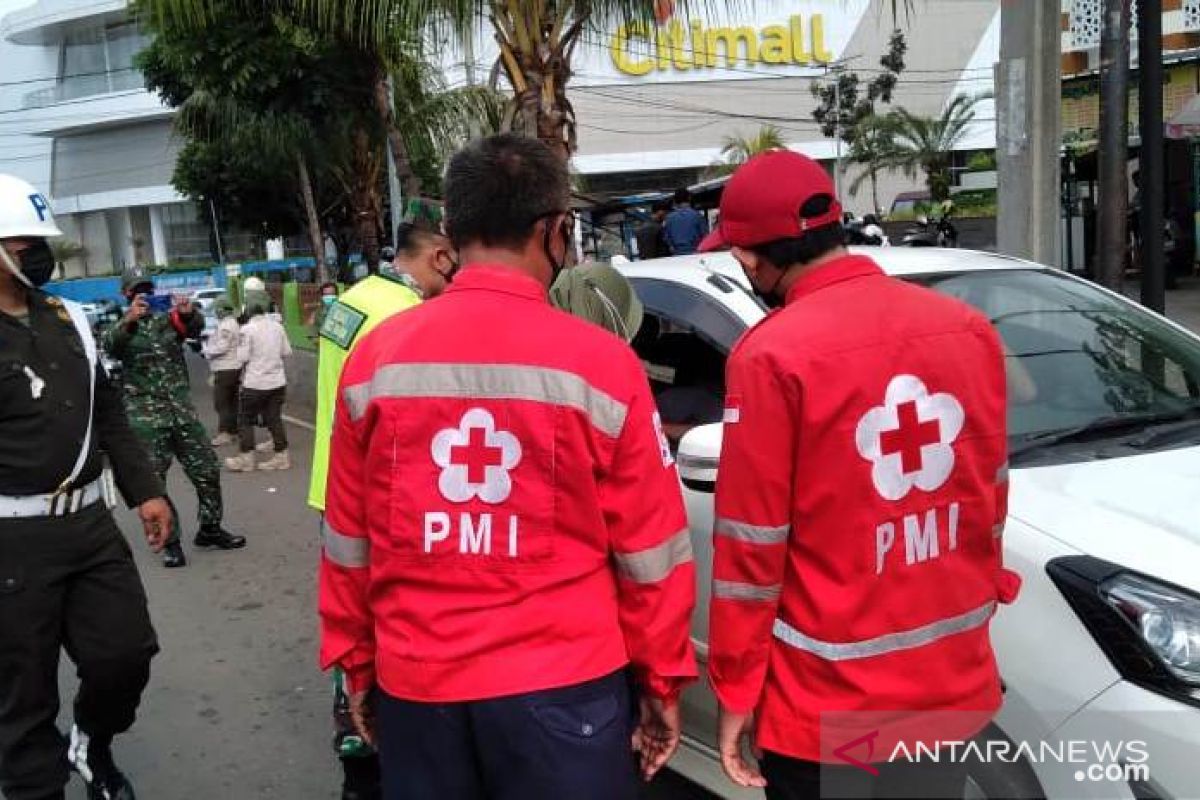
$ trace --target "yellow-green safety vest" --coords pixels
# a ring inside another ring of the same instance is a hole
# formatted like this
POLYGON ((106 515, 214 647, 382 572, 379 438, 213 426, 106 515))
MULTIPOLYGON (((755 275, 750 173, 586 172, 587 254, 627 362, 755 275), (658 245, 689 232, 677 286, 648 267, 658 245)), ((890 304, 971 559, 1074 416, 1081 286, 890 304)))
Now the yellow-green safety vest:
POLYGON ((393 315, 421 303, 421 295, 399 281, 379 276, 370 276, 356 284, 330 306, 321 325, 318 349, 317 403, 315 440, 308 503, 318 510, 324 511, 330 450, 338 388, 344 364, 355 343, 376 326, 393 315))

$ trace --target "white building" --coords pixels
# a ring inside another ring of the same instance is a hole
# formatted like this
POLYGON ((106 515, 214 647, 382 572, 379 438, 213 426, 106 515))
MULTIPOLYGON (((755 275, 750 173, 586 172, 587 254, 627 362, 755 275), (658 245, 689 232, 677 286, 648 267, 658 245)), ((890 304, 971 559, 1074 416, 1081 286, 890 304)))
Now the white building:
POLYGON ((142 77, 133 67, 133 57, 147 41, 130 18, 124 0, 39 0, 0 18, 0 170, 17 173, 47 191, 65 237, 84 246, 84 255, 68 264, 68 274, 105 274, 125 266, 210 261, 208 227, 197 218, 194 204, 185 201, 169 184, 180 142, 172 137, 169 110, 144 88, 142 77))

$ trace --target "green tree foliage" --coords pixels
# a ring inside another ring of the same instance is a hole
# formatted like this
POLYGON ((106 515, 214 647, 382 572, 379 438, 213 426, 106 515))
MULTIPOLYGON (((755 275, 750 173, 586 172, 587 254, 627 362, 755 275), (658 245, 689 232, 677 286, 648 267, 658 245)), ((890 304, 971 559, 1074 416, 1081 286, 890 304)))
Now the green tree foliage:
POLYGON ((910 176, 924 173, 930 194, 934 201, 949 199, 952 180, 951 168, 953 151, 966 136, 970 124, 976 116, 975 108, 982 101, 992 96, 988 93, 977 95, 958 95, 947 104, 940 115, 933 117, 916 115, 903 108, 896 109, 889 117, 893 133, 894 151, 888 160, 890 166, 900 169, 910 176))
POLYGON ((888 52, 878 61, 882 69, 866 83, 855 71, 840 69, 833 73, 836 83, 813 83, 810 89, 818 104, 812 112, 813 119, 819 123, 823 136, 835 138, 840 130, 841 138, 848 144, 852 143, 859 125, 864 119, 877 114, 877 105, 890 104, 901 74, 906 67, 907 42, 903 33, 896 29, 890 36, 888 52))

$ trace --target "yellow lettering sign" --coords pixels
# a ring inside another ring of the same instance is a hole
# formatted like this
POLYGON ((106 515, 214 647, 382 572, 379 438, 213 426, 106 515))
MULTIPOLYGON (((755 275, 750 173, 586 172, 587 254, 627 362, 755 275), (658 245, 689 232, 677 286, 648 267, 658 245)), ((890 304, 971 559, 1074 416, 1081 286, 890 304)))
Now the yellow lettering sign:
POLYGON ((616 69, 623 73, 635 76, 645 76, 655 69, 655 60, 651 58, 635 58, 630 54, 629 49, 630 42, 637 38, 649 43, 651 38, 646 26, 642 22, 620 26, 613 38, 610 49, 613 62, 616 69))
POLYGON ((705 27, 701 21, 693 20, 686 26, 679 20, 665 20, 653 29, 643 23, 624 24, 617 28, 609 45, 613 66, 623 74, 640 77, 654 72, 733 68, 739 65, 803 65, 831 63, 835 55, 826 47, 824 16, 816 13, 807 19, 798 14, 791 16, 786 24, 772 24, 757 30, 749 26, 705 27))

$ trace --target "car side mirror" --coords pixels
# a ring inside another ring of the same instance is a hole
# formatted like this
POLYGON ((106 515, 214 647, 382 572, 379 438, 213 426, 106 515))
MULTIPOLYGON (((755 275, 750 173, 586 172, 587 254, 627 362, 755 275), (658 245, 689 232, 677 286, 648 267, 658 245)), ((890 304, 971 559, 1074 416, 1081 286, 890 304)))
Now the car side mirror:
POLYGON ((711 493, 715 491, 718 468, 723 436, 723 425, 718 423, 695 427, 682 437, 678 451, 677 459, 678 469, 682 483, 693 491, 711 493))

